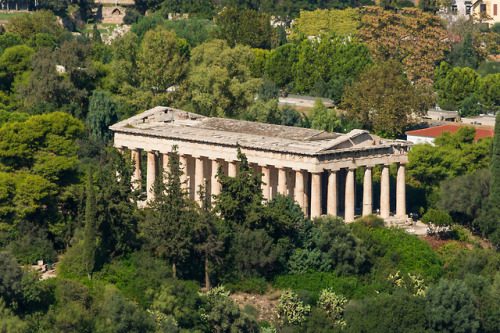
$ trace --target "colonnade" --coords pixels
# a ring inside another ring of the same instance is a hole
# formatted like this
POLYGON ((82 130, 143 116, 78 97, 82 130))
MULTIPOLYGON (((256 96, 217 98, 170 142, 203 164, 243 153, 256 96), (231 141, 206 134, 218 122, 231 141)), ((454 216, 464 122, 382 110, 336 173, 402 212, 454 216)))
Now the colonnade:
MULTIPOLYGON (((356 191, 355 168, 340 168, 336 170, 313 170, 295 169, 270 165, 262 165, 249 162, 255 173, 259 172, 263 174, 262 196, 267 200, 273 199, 277 193, 291 196, 301 206, 304 213, 312 218, 325 214, 340 215, 341 199, 343 204, 344 218, 346 222, 354 221, 356 213, 356 191)), ((207 191, 210 196, 219 194, 221 189, 216 177, 220 165, 223 172, 232 177, 237 175, 237 161, 228 161, 201 156, 185 155, 180 154, 179 159, 183 172, 181 180, 185 185, 191 199, 200 201, 198 190, 200 185, 208 184, 207 191)), ((156 151, 147 151, 147 171, 146 180, 147 201, 154 200, 153 185, 159 174, 159 164, 168 172, 168 162, 169 154, 156 151)), ((365 216, 374 212, 373 197, 372 172, 373 165, 365 165, 364 170, 361 215, 365 216)), ((382 165, 380 192, 380 217, 385 218, 390 217, 390 180, 389 165, 382 165)), ((406 217, 405 168, 405 163, 398 163, 396 191, 396 217, 406 217)), ((131 155, 134 167, 132 179, 134 186, 139 186, 142 177, 141 170, 141 149, 131 149, 131 155)))

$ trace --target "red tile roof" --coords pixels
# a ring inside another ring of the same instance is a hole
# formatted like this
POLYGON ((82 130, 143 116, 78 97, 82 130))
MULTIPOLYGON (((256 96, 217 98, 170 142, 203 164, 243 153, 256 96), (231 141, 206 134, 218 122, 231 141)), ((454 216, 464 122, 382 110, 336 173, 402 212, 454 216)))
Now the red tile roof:
MULTIPOLYGON (((447 131, 453 133, 457 132, 461 126, 460 125, 446 124, 444 125, 416 130, 405 132, 406 135, 413 135, 429 137, 437 137, 441 136, 441 133, 447 131)), ((476 141, 479 139, 486 137, 494 137, 494 130, 490 129, 476 128, 476 135, 474 139, 476 141)))

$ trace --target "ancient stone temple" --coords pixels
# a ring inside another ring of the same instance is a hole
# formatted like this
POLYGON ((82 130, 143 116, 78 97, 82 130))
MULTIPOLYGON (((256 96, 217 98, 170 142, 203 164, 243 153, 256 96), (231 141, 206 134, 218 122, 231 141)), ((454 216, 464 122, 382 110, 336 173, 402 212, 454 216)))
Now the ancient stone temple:
POLYGON ((129 149, 135 166, 134 180, 141 180, 141 152, 147 152, 147 199, 153 200, 152 187, 162 165, 166 171, 169 155, 176 144, 184 172, 183 176, 192 199, 197 199, 197 188, 208 181, 208 194, 215 195, 219 193, 220 185, 216 179, 218 167, 222 164, 223 171, 232 177, 237 174, 237 144, 241 147, 254 171, 263 174, 263 196, 270 200, 279 193, 293 197, 311 218, 324 214, 343 216, 347 222, 353 221, 356 215, 367 215, 377 211, 384 218, 406 216, 405 165, 408 161, 409 142, 383 139, 363 130, 354 130, 347 134, 331 133, 319 130, 258 123, 237 120, 207 117, 168 107, 157 107, 111 126, 114 136, 114 146, 119 149, 129 149), (396 214, 390 214, 390 184, 389 165, 397 163, 396 198, 396 214), (380 200, 373 200, 372 167, 381 165, 380 200), (364 170, 362 201, 356 199, 355 170, 361 166, 364 170), (374 207, 374 201, 381 203, 374 207))

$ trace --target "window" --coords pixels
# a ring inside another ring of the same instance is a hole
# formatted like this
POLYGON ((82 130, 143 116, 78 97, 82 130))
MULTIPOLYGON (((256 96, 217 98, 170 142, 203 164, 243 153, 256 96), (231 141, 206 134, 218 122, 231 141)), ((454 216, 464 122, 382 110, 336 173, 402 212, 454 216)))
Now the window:
POLYGON ((497 16, 497 4, 493 4, 493 15, 496 16, 497 16))
POLYGON ((486 4, 480 4, 480 12, 486 12, 486 4))

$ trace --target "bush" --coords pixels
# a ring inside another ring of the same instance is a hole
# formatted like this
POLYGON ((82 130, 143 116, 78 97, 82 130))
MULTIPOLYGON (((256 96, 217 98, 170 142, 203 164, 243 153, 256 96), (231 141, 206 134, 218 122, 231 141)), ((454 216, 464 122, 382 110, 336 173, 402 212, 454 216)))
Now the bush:
POLYGON ((443 273, 441 260, 431 246, 416 236, 408 234, 405 230, 397 228, 391 228, 369 229, 360 224, 353 223, 351 227, 355 235, 360 238, 363 244, 368 250, 369 257, 374 266, 373 268, 384 280, 391 270, 398 270, 405 274, 409 272, 415 272, 417 275, 421 273, 427 278, 434 280, 438 279, 443 273))
POLYGON ((385 224, 383 219, 374 214, 369 214, 369 215, 361 217, 355 220, 356 223, 359 223, 363 225, 368 228, 380 228, 384 227, 385 224))
POLYGON ((47 263, 51 263, 55 262, 57 258, 57 254, 53 247, 53 245, 46 237, 44 233, 35 234, 31 232, 27 232, 22 237, 11 243, 9 247, 11 251, 19 262, 24 265, 36 265, 38 260, 42 260, 47 263))
POLYGON ((360 298, 371 292, 370 286, 366 286, 361 283, 356 276, 344 277, 339 275, 335 272, 314 272, 297 275, 277 275, 272 281, 272 287, 279 289, 291 289, 294 291, 305 290, 311 293, 311 303, 314 304, 316 303, 322 290, 324 289, 328 289, 335 293, 344 295, 348 298, 357 297, 355 298, 360 298))
POLYGON ((448 213, 441 210, 433 209, 431 208, 422 216, 421 221, 426 224, 430 224, 431 223, 435 225, 437 227, 450 226, 453 222, 451 217, 448 213))
POLYGON ((232 292, 238 292, 238 291, 246 293, 260 294, 264 294, 268 289, 267 281, 263 278, 251 278, 253 279, 239 280, 235 282, 225 284, 226 289, 232 292))
POLYGON ((279 318, 285 322, 294 325, 299 325, 303 323, 310 311, 311 307, 308 305, 304 305, 302 301, 299 300, 296 294, 289 290, 284 291, 280 298, 280 302, 276 309, 279 318))

